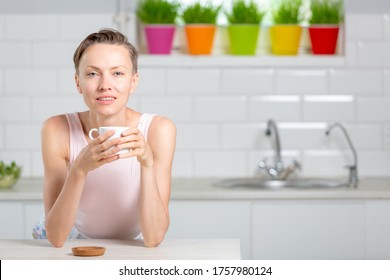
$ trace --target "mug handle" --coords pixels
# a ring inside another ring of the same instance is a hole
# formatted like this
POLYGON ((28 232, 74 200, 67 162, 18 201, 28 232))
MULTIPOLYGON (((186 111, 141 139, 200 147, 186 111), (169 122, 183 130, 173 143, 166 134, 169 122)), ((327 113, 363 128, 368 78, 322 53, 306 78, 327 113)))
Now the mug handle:
POLYGON ((96 139, 92 136, 92 133, 96 131, 97 133, 98 131, 98 129, 96 128, 92 128, 89 132, 89 134, 88 135, 91 140, 92 140, 96 139))

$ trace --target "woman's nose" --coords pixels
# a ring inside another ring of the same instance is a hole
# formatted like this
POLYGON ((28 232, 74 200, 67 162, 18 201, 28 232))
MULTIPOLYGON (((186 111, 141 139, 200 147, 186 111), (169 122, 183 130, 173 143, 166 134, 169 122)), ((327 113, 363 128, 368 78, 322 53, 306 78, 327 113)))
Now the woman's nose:
POLYGON ((102 75, 100 81, 99 87, 99 91, 105 91, 110 90, 112 89, 111 82, 110 78, 105 75, 102 75))

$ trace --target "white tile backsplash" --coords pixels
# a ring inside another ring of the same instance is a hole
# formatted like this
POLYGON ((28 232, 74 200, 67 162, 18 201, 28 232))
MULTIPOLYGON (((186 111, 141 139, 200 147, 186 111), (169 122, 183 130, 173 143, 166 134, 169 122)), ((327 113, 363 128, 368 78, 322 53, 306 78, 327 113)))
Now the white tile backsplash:
POLYGON ((330 94, 382 94, 382 71, 379 69, 368 70, 364 69, 353 70, 349 69, 330 69, 330 94))
POLYGON ((26 15, 28 14, 12 14, 5 16, 6 39, 10 41, 23 41, 30 40, 39 41, 56 40, 58 37, 58 16, 54 15, 42 14, 26 15))
POLYGON ((246 176, 246 156, 244 152, 226 151, 221 152, 217 151, 201 151, 199 152, 195 152, 194 160, 195 164, 194 172, 194 176, 199 177, 220 177, 233 176, 231 177, 240 176, 246 176))
POLYGON ((385 95, 390 96, 390 70, 386 69, 385 71, 384 69, 384 93, 385 95))
POLYGON ((41 125, 37 125, 25 124, 14 125, 10 124, 5 126, 5 148, 8 150, 26 150, 30 149, 32 150, 40 148, 41 125))
POLYGON ((16 42, 0 42, 0 67, 4 69, 18 67, 32 67, 32 50, 30 42, 22 42, 24 43, 16 42))
POLYGON ((265 124, 261 123, 243 123, 241 124, 228 124, 222 125, 221 139, 222 143, 222 148, 228 150, 233 149, 237 150, 248 149, 257 149, 261 147, 269 147, 269 142, 265 134, 265 124))
POLYGON ((275 71, 271 69, 242 69, 239 68, 235 69, 226 69, 222 70, 221 85, 221 93, 224 94, 240 95, 247 94, 265 95, 273 93, 275 88, 274 81, 274 75, 275 71))
POLYGON ((35 122, 42 122, 51 116, 61 114, 78 111, 83 111, 87 109, 86 105, 84 104, 82 96, 79 95, 74 97, 65 97, 61 96, 55 97, 49 96, 45 97, 43 96, 37 97, 32 100, 32 115, 31 119, 35 122))
POLYGON ((115 28, 114 20, 114 16, 110 14, 65 14, 57 16, 59 17, 58 35, 61 41, 81 42, 89 33, 96 32, 100 29, 105 28, 115 28))
POLYGON ((193 118, 193 104, 192 97, 188 96, 166 96, 162 97, 159 95, 155 97, 140 97, 139 108, 142 112, 147 112, 157 114, 168 117, 170 119, 175 122, 187 121, 191 121, 193 118))
POLYGON ((326 70, 307 69, 305 70, 280 70, 276 71, 276 82, 275 80, 276 88, 276 94, 326 94, 328 85, 327 74, 326 70))
POLYGON ((196 68, 190 69, 183 68, 179 69, 171 69, 167 70, 167 94, 182 95, 194 94, 195 95, 206 95, 215 94, 219 93, 220 83, 220 70, 216 69, 200 69, 196 68))
POLYGON ((217 121, 224 122, 228 121, 239 122, 245 121, 247 118, 247 97, 242 96, 240 97, 226 97, 222 98, 218 97, 200 97, 196 98, 194 102, 195 110, 194 109, 195 114, 194 119, 197 121, 217 121))
POLYGON ((4 94, 4 71, 0 70, 0 96, 4 94))
POLYGON ((219 148, 220 137, 219 126, 215 124, 208 124, 186 123, 187 124, 180 123, 176 123, 177 131, 177 137, 176 146, 178 150, 185 149, 204 149, 211 150, 219 148))
POLYGON ((145 96, 150 95, 162 95, 166 93, 166 69, 146 69, 140 64, 138 74, 139 72, 139 80, 137 90, 135 94, 145 96))
POLYGON ((250 98, 249 103, 249 119, 252 121, 259 121, 263 122, 271 118, 280 121, 299 121, 301 118, 301 111, 302 104, 300 96, 295 96, 291 95, 287 96, 280 95, 274 96, 257 96, 250 98))
POLYGON ((346 122, 353 121, 355 117, 355 107, 354 100, 353 96, 305 96, 303 103, 303 120, 312 122, 313 121, 337 121, 346 122))
POLYGON ((357 100, 357 120, 363 122, 372 121, 381 122, 385 121, 390 122, 390 97, 383 98, 379 98, 359 97, 357 100))
POLYGON ((390 151, 376 150, 371 151, 363 151, 358 153, 359 157, 359 164, 360 176, 389 176, 390 172, 390 151))
POLYGON ((347 31, 346 34, 346 41, 375 41, 382 40, 384 32, 383 33, 384 27, 384 15, 368 14, 347 14, 345 18, 347 31))
POLYGON ((5 37, 5 17, 4 15, 0 15, 0 40, 3 40, 5 37))
POLYGON ((382 42, 369 43, 365 42, 366 43, 358 43, 358 65, 364 67, 373 67, 375 68, 379 66, 386 67, 390 67, 390 55, 389 51, 390 47, 390 42, 386 43, 382 42))
POLYGON ((384 35, 385 41, 389 42, 390 40, 390 16, 389 14, 385 14, 387 15, 384 15, 384 35))
MULTIPOLYGON (((274 64, 268 62, 276 59, 271 56, 264 60, 266 65, 246 64, 249 58, 237 58, 233 64, 192 65, 177 63, 170 65, 150 63, 139 65, 140 84, 135 94, 130 97, 129 105, 136 110, 163 115, 173 120, 177 127, 177 146, 172 175, 176 177, 233 176, 251 176, 255 172, 258 161, 266 157, 272 162, 274 158, 273 138, 265 135, 266 121, 271 118, 276 120, 280 131, 283 159, 287 165, 295 158, 302 164, 301 174, 309 176, 348 176, 348 171, 343 167, 352 161, 351 152, 340 130, 334 131, 327 138, 324 133, 329 124, 336 121, 342 122, 347 128, 358 151, 359 161, 359 175, 364 176, 390 176, 390 51, 390 24, 389 15, 370 14, 364 15, 348 15, 346 19, 345 57, 338 63, 324 63, 325 59, 319 58, 320 63, 308 64, 305 59, 304 65, 295 64, 294 57, 281 58, 274 64)), ((87 35, 104 27, 115 27, 111 14, 47 14, 43 15, 1 14, 0 19, 0 160, 14 160, 23 165, 23 176, 43 176, 43 167, 40 152, 40 128, 44 120, 53 115, 87 109, 74 84, 73 53, 80 41, 87 35), (27 133, 30 141, 25 141, 27 133)), ((200 57, 201 62, 208 58, 200 57)))
POLYGON ((3 150, 4 148, 4 134, 5 136, 4 131, 4 125, 1 125, 0 123, 0 149, 3 150))
POLYGON ((5 93, 8 95, 29 95, 33 96, 42 95, 56 95, 57 91, 57 73, 51 69, 11 69, 5 71, 5 93))
POLYGON ((28 122, 31 120, 30 97, 10 97, 0 96, 0 123, 5 124, 9 122, 13 123, 14 122, 28 122))
POLYGON ((75 97, 78 93, 75 82, 75 78, 74 77, 75 73, 75 69, 72 67, 73 68, 59 69, 57 72, 57 77, 58 85, 57 92, 62 95, 66 96, 70 96, 75 97))
POLYGON ((38 68, 44 68, 67 67, 73 67, 73 55, 78 45, 77 43, 53 42, 37 42, 32 44, 32 61, 33 67, 38 68))

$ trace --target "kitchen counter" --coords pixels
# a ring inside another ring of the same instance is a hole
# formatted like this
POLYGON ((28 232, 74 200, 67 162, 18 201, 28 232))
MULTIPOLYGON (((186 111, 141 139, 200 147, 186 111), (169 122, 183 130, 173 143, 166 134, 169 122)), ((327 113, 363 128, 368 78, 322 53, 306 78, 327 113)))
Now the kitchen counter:
POLYGON ((230 259, 241 259, 240 254, 240 241, 237 239, 201 239, 197 240, 179 239, 166 239, 157 248, 146 248, 141 241, 105 239, 78 239, 67 241, 62 248, 55 248, 46 240, 0 240, 0 260, 32 259, 55 260, 82 259, 95 260, 106 259, 117 260, 124 259, 128 260, 133 259, 143 260, 154 259, 172 259, 176 260, 185 259, 195 260, 230 259), (78 246, 101 246, 106 248, 105 255, 94 257, 78 257, 73 255, 72 248, 78 246))
MULTIPOLYGON (((390 178, 361 178, 357 188, 352 188, 348 187, 327 189, 284 189, 272 190, 241 188, 229 188, 216 186, 212 183, 219 179, 213 178, 173 178, 172 185, 171 200, 244 200, 281 199, 378 199, 390 199, 390 178)), ((22 178, 11 189, 5 190, 0 190, 0 201, 31 200, 43 200, 43 195, 42 190, 43 182, 43 178, 36 178, 30 179, 26 178, 22 178)))

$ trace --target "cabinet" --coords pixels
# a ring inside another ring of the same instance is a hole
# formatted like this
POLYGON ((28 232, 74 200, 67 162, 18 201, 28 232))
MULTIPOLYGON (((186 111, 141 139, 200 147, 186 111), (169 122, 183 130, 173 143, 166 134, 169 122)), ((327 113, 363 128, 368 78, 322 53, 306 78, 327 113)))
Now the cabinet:
POLYGON ((0 235, 0 239, 23 239, 23 219, 24 221, 23 214, 23 203, 19 202, 0 202, 0 222, 1 226, 0 235))
POLYGON ((389 260, 390 258, 390 201, 386 200, 376 200, 367 202, 367 232, 366 230, 367 238, 367 259, 384 259, 389 260))
POLYGON ((322 200, 316 201, 295 200, 291 201, 269 201, 252 203, 252 233, 253 259, 365 259, 365 201, 332 201, 322 200))
POLYGON ((166 238, 213 238, 240 239, 241 245, 241 255, 243 259, 250 259, 250 203, 241 201, 201 200, 189 200, 179 201, 170 201, 170 213, 171 223, 166 238))
POLYGON ((0 235, 0 239, 32 239, 32 229, 34 225, 40 217, 44 212, 43 201, 31 202, 6 202, 0 201, 0 220, 1 226, 0 235))

